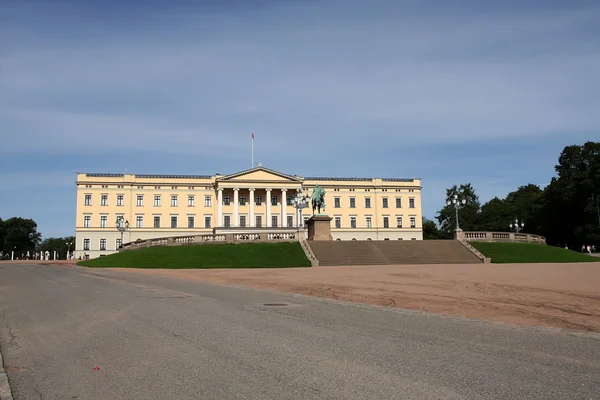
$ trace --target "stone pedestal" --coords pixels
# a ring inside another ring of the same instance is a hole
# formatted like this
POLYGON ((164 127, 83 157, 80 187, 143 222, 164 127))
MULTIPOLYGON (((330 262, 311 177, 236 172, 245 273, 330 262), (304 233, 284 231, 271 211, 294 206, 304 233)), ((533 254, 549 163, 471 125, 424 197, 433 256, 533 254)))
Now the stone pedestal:
POLYGON ((308 240, 323 241, 329 240, 333 240, 331 233, 330 221, 333 219, 327 215, 314 215, 307 221, 308 231, 308 240))

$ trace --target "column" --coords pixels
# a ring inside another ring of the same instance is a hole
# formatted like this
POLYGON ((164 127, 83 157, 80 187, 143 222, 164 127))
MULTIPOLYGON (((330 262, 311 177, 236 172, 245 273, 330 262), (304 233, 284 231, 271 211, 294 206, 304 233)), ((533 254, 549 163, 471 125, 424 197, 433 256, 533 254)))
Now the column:
POLYGON ((255 196, 255 192, 254 188, 250 188, 249 191, 249 200, 248 198, 249 206, 249 220, 250 218, 249 225, 251 227, 255 227, 256 225, 255 217, 254 212, 255 196))
POLYGON ((234 188, 234 216, 234 220, 232 226, 235 227, 239 227, 239 208, 238 210, 239 202, 239 188, 234 188))
POLYGON ((283 188, 281 191, 282 195, 281 196, 281 220, 280 225, 281 227, 285 227, 287 222, 287 194, 287 189, 283 188))
POLYGON ((222 227, 223 225, 223 190, 222 188, 218 188, 218 196, 217 200, 218 204, 218 220, 216 226, 217 227, 222 227))
POLYGON ((272 189, 267 187, 266 192, 266 223, 265 227, 271 227, 271 195, 272 189))

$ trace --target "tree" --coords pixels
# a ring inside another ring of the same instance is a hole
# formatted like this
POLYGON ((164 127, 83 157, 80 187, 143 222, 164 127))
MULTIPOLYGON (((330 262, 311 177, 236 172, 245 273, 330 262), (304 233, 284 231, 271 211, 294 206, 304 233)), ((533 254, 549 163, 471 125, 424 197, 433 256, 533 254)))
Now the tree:
MULTIPOLYGON (((447 189, 446 202, 455 200, 455 194, 459 203, 464 199, 465 203, 459 211, 459 224, 461 229, 466 230, 478 230, 478 214, 480 210, 480 203, 478 198, 472 185, 469 183, 467 184, 455 185, 451 188, 447 189)), ((440 225, 441 238, 452 238, 456 229, 456 213, 454 205, 446 205, 441 209, 436 217, 440 225)))
POLYGON ((434 240, 441 239, 442 237, 440 232, 434 221, 428 219, 424 217, 423 218, 422 222, 423 236, 424 240, 434 240))
POLYGON ((37 224, 34 220, 17 217, 13 217, 3 222, 4 230, 4 245, 3 247, 5 252, 15 251, 16 252, 25 253, 28 251, 33 252, 41 241, 41 235, 37 230, 37 224))
POLYGON ((74 249, 75 237, 73 236, 69 236, 67 237, 52 237, 44 239, 39 245, 36 250, 46 252, 44 251, 48 251, 52 255, 55 250, 58 254, 58 257, 62 259, 66 258, 66 254, 70 249, 71 253, 74 249), (67 243, 72 243, 69 250, 67 243))
POLYGON ((538 201, 534 204, 536 231, 545 236, 549 243, 574 247, 584 244, 596 244, 600 242, 600 230, 595 203, 595 199, 600 193, 600 142, 587 142, 582 146, 566 146, 560 154, 555 170, 557 175, 544 190, 538 201))
POLYGON ((478 228, 483 231, 490 231, 503 232, 508 230, 510 222, 514 217, 511 212, 510 205, 508 201, 495 197, 482 206, 478 218, 478 228))

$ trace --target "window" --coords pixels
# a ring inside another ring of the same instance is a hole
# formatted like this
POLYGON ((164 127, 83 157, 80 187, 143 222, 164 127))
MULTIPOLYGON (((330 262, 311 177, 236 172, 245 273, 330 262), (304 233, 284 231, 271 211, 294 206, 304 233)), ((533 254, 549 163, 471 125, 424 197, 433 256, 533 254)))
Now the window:
POLYGON ((366 227, 368 228, 372 228, 372 217, 366 217, 366 227))
POLYGON ((107 226, 107 221, 108 217, 106 215, 102 215, 100 219, 100 227, 102 228, 106 228, 107 226))
POLYGON ((293 216, 287 216, 287 227, 293 227, 293 216))
POLYGON ((91 224, 91 216, 84 216, 84 228, 89 228, 91 224))
POLYGON ((176 195, 171 195, 171 207, 177 207, 178 205, 178 196, 176 195))
POLYGON ((258 216, 257 214, 256 219, 256 227, 258 228, 262 227, 262 216, 258 216))
POLYGON ((136 227, 138 228, 142 228, 143 226, 143 216, 139 215, 137 216, 136 217, 136 227))
POLYGON ((409 201, 409 208, 415 208, 415 200, 414 198, 410 198, 409 201))
POLYGON ((274 195, 271 198, 271 205, 276 206, 278 203, 278 196, 274 195))
POLYGON ((101 197, 101 206, 107 206, 108 204, 108 195, 106 194, 102 194, 101 197))
POLYGON ((398 197, 397 199, 396 197, 396 208, 402 208, 402 198, 398 197))
POLYGON ((193 216, 188 216, 188 228, 194 228, 195 226, 195 217, 193 216))
POLYGON ((124 204, 124 195, 117 195, 117 206, 123 206, 124 204))
POLYGON ((371 208, 371 198, 367 197, 366 199, 365 197, 365 208, 371 208))
POLYGON ((160 207, 161 203, 161 196, 159 195, 155 195, 154 198, 154 207, 160 207))
POLYGON ((204 222, 205 228, 211 228, 211 217, 209 216, 205 216, 205 224, 204 222))
POLYGON ((137 200, 136 205, 139 206, 143 206, 143 195, 137 195, 137 200))
POLYGON ((117 238, 116 241, 116 250, 119 250, 122 246, 122 240, 119 238, 117 238))
POLYGON ((293 205, 293 197, 291 196, 287 196, 286 199, 286 204, 289 206, 293 205))
POLYGON ((230 205, 230 195, 224 195, 224 205, 230 205))
POLYGON ((383 203, 382 207, 384 208, 388 208, 388 199, 389 198, 386 197, 382 198, 383 203))
POLYGON ((90 249, 90 239, 84 239, 83 242, 83 250, 85 251, 89 251, 90 249))
POLYGON ((271 226, 273 227, 277 227, 278 225, 278 217, 274 215, 275 216, 272 216, 271 226))
POLYGON ((231 217, 229 215, 225 215, 227 216, 224 216, 224 227, 229 228, 231 225, 231 217))
POLYGON ((239 203, 242 207, 243 206, 246 204, 246 196, 244 195, 240 195, 239 199, 239 203))
POLYGON ((211 207, 212 205, 212 197, 210 196, 205 196, 205 207, 211 207))
POLYGON ((351 217, 350 218, 350 224, 351 228, 356 228, 356 218, 357 217, 353 216, 351 217))
POLYGON ((416 218, 414 217, 410 217, 410 227, 412 228, 416 228, 416 218))
POLYGON ((160 228, 160 216, 154 216, 154 228, 160 228))
POLYGON ((171 228, 177 228, 177 216, 171 216, 171 228))
POLYGON ((401 217, 396 217, 397 223, 397 228, 402 228, 403 226, 403 218, 401 217))
POLYGON ((389 228, 389 217, 383 217, 383 227, 385 228, 389 228))
POLYGON ((335 198, 334 199, 334 206, 335 208, 339 208, 341 207, 340 203, 340 199, 341 198, 337 197, 335 198))
POLYGON ((356 208, 356 199, 353 197, 351 197, 350 200, 350 208, 356 208))
POLYGON ((89 206, 91 205, 91 201, 92 195, 90 194, 86 194, 85 197, 84 204, 85 206, 89 206))
POLYGON ((246 216, 240 216, 240 227, 246 227, 246 216))
POLYGON ((262 203, 262 196, 258 195, 259 196, 256 196, 255 202, 257 206, 260 206, 262 203))
POLYGON ((195 199, 194 195, 188 195, 188 207, 194 207, 195 203, 195 199))
POLYGON ((105 252, 106 248, 106 243, 107 243, 106 239, 100 239, 100 250, 104 250, 105 252))
POLYGON ((341 228, 341 217, 337 216, 335 218, 335 228, 341 228))

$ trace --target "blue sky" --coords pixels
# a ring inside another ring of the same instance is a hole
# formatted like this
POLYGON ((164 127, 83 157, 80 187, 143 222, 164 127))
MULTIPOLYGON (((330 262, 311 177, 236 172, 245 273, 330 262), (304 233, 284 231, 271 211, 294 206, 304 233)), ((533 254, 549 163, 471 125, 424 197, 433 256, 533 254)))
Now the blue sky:
POLYGON ((75 234, 75 171, 180 174, 232 173, 250 167, 250 132, 256 130, 255 158, 271 169, 304 176, 422 177, 424 216, 433 218, 444 201, 445 187, 471 181, 483 202, 529 183, 547 185, 562 147, 600 139, 600 5, 597 1, 467 1, 397 0, 364 2, 355 0, 205 1, 30 1, 0 2, 0 177, 0 218, 20 216, 36 219, 44 237, 75 234))

